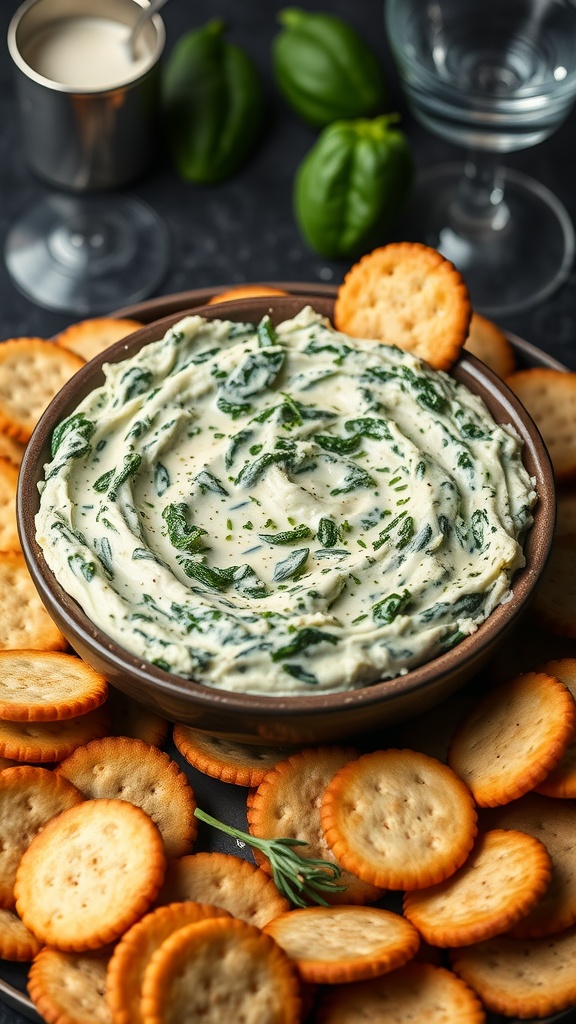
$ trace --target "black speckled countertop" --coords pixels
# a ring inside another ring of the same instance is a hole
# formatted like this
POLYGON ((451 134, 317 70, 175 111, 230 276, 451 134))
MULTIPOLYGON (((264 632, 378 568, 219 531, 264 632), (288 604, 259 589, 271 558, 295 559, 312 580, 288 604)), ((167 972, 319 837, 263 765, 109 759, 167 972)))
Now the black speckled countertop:
MULTIPOLYGON (((300 236, 292 214, 292 182, 295 168, 314 141, 316 132, 298 120, 285 104, 274 84, 271 68, 271 41, 278 29, 274 14, 285 4, 277 0, 220 1, 218 6, 208 0, 170 0, 163 12, 167 33, 166 55, 183 32, 218 15, 226 19, 229 39, 244 48, 254 58, 263 78, 268 100, 266 126, 261 142, 247 164, 233 178, 214 186, 192 186, 180 181, 170 166, 159 138, 156 165, 128 191, 148 201, 164 219, 171 236, 172 263, 157 293, 167 294, 195 288, 248 281, 292 280, 339 284, 350 264, 326 260, 311 251, 300 236)), ((3 238, 13 219, 49 190, 26 167, 22 152, 9 56, 4 42, 0 51, 0 232, 3 238)), ((411 119, 405 109, 384 36, 380 0, 361 0, 353 5, 343 0, 331 0, 326 6, 303 0, 302 7, 324 7, 346 18, 373 45, 388 73, 392 108, 404 113, 403 126, 409 137, 418 168, 459 158, 461 151, 433 137, 411 119)), ((543 304, 527 312, 499 320, 502 325, 576 369, 576 277, 573 271, 567 283, 543 304)), ((576 151, 576 115, 575 111, 556 134, 540 146, 506 156, 506 165, 529 173, 555 192, 576 221, 576 192, 574 170, 576 151)), ((0 259, 0 338, 30 335, 48 337, 78 317, 45 312, 18 293, 0 259)), ((18 0, 2 0, 0 7, 0 37, 5 40, 8 23, 18 0)))
MULTIPOLYGON (((170 0, 162 14, 167 30, 166 55, 183 32, 220 15, 228 25, 229 39, 245 49, 254 59, 262 75, 268 99, 266 127, 259 145, 248 163, 233 178, 218 185, 202 187, 183 183, 171 168, 159 138, 155 166, 128 190, 147 201, 166 222, 171 240, 171 265, 156 295, 247 281, 301 281, 338 285, 350 264, 326 260, 311 251, 300 236, 292 214, 292 181, 296 167, 316 138, 316 132, 299 121, 284 103, 274 84, 271 68, 271 40, 278 30, 275 15, 286 3, 279 0, 193 0, 170 0)), ((19 0, 0 0, 0 186, 0 234, 3 239, 14 218, 50 190, 30 173, 23 158, 12 78, 12 69, 5 42, 8 23, 19 0)), ((462 152, 431 136, 407 114, 384 37, 381 0, 330 0, 324 4, 300 0, 301 7, 327 9, 346 18, 374 47, 388 73, 392 108, 401 111, 418 169, 459 158, 462 152)), ((550 299, 525 313, 499 320, 502 325, 576 370, 576 274, 573 268, 569 279, 550 299)), ((576 110, 559 130, 542 145, 506 157, 506 165, 530 174, 554 191, 576 221, 576 110)), ((45 312, 20 294, 12 283, 0 257, 0 339, 22 336, 49 337, 79 317, 45 312)), ((24 1017, 0 1003, 0 1024, 24 1024, 24 1017)))

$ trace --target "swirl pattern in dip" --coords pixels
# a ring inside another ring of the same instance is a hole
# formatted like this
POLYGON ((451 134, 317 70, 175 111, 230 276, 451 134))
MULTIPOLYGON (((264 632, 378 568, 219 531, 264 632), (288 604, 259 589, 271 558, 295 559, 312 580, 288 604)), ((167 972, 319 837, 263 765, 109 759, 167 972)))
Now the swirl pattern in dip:
POLYGON ((55 430, 36 522, 38 541, 57 580, 101 629, 131 653, 178 675, 228 690, 285 694, 345 690, 404 673, 450 648, 473 631, 509 593, 511 576, 524 562, 521 543, 536 499, 534 484, 521 462, 521 442, 512 430, 496 425, 481 400, 446 374, 435 372, 409 353, 335 332, 307 308, 274 330, 266 318, 259 326, 188 317, 129 360, 105 365, 106 380, 55 430))

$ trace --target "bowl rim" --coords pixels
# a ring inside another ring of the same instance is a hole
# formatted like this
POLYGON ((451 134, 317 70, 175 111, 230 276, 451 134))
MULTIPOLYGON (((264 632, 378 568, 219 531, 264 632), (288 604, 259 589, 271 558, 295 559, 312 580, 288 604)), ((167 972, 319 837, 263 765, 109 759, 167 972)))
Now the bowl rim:
POLYGON ((511 418, 496 417, 501 424, 511 422, 521 436, 538 482, 539 499, 534 511, 534 521, 523 546, 530 552, 530 561, 514 575, 511 587, 513 598, 497 606, 476 631, 450 650, 401 675, 371 683, 352 690, 322 692, 318 694, 256 694, 222 689, 169 673, 125 650, 90 620, 77 602, 66 593, 48 566, 35 537, 34 520, 39 500, 37 484, 43 475, 42 470, 54 426, 77 406, 83 397, 103 382, 102 365, 127 358, 150 342, 161 339, 167 329, 189 315, 201 315, 211 319, 254 320, 254 306, 257 318, 268 311, 276 323, 295 314, 294 308, 310 305, 325 315, 331 315, 334 299, 328 295, 316 296, 291 294, 287 296, 252 298, 195 307, 149 322, 87 363, 60 390, 40 418, 24 453, 17 489, 17 518, 23 554, 40 597, 48 609, 55 608, 72 636, 77 636, 88 651, 123 675, 149 688, 152 683, 164 699, 185 699, 201 708, 265 716, 276 712, 281 718, 302 711, 314 716, 360 706, 367 708, 397 696, 415 695, 450 672, 476 661, 501 633, 506 633, 524 610, 547 561, 552 543, 555 518, 555 486, 550 458, 538 428, 515 395, 500 378, 474 356, 464 351, 450 373, 485 390, 511 418))

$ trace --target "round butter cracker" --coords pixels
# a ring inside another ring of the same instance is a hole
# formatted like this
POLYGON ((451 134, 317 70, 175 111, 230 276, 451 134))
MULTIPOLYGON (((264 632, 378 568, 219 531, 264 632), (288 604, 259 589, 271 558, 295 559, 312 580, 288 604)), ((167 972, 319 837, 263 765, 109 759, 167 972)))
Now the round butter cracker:
POLYGON ((48 614, 33 583, 21 552, 0 553, 0 650, 50 650, 61 651, 66 649, 67 641, 48 614))
POLYGON ((168 859, 182 856, 190 851, 197 832, 197 820, 194 815, 196 803, 193 791, 186 776, 168 754, 140 740, 127 737, 104 736, 78 748, 56 768, 57 773, 72 782, 87 799, 113 799, 126 801, 143 809, 159 829, 168 859))
POLYGON ((153 956, 145 972, 142 999, 142 1024, 165 1024, 169 1021, 202 1020, 203 1024, 221 1024, 225 1021, 264 1021, 268 1024, 299 1024, 301 1017, 301 1004, 298 979, 294 968, 287 956, 269 936, 242 921, 220 918, 188 925, 167 938, 153 956), (255 1015, 254 1000, 258 1007, 255 1015))
POLYGON ((265 296, 286 296, 290 293, 269 285, 261 284, 245 284, 226 289, 213 295, 209 300, 208 304, 214 304, 242 299, 265 296))
POLYGON ((157 898, 158 903, 173 903, 187 900, 218 907, 228 912, 234 917, 261 928, 272 919, 290 909, 290 904, 280 893, 272 879, 262 870, 250 862, 233 855, 217 852, 200 852, 169 861, 163 886, 157 898))
POLYGON ((159 891, 165 872, 166 860, 160 833, 149 817, 139 808, 120 800, 89 800, 69 809, 51 820, 34 838, 23 855, 17 872, 15 890, 17 911, 26 926, 44 943, 62 950, 81 952, 102 947, 118 938, 147 911, 159 891))
POLYGON ((116 946, 109 963, 106 978, 106 998, 112 1013, 114 1024, 142 1024, 141 1005, 142 985, 146 969, 153 955, 168 937, 186 925, 217 917, 228 916, 226 911, 213 906, 191 902, 182 902, 159 908, 147 914, 124 934, 116 946))
POLYGON ((536 905, 548 887, 551 877, 551 859, 543 843, 532 836, 513 830, 493 830, 479 836, 471 853, 462 867, 447 880, 431 888, 407 893, 404 898, 403 912, 429 944, 442 947, 453 947, 473 944, 507 931, 536 905))
POLYGON ((0 912, 0 958, 11 961, 24 962, 31 961, 41 948, 42 944, 25 926, 14 910, 3 908, 0 912))
POLYGON ((472 989, 453 973, 443 967, 425 963, 410 962, 403 967, 381 977, 365 981, 327 988, 321 994, 314 1019, 316 1024, 405 1024, 421 1022, 428 1024, 483 1024, 486 1017, 480 1001, 472 989))
POLYGON ((20 551, 21 547, 18 532, 16 517, 16 496, 19 471, 17 466, 4 456, 0 456, 0 551, 20 551))
POLYGON ((513 926, 510 933, 519 938, 535 938, 550 935, 570 927, 576 923, 576 806, 573 801, 548 798, 535 793, 530 793, 520 799, 502 807, 483 812, 482 821, 487 828, 513 829, 534 836, 544 844, 552 860, 552 875, 550 883, 544 895, 531 911, 513 926))
POLYGON ((518 371, 508 376, 506 383, 517 396, 535 421, 545 441, 552 463, 557 481, 562 482, 576 479, 576 448, 574 441, 576 434, 576 373, 569 373, 551 368, 537 367, 518 371))
POLYGON ((109 730, 109 716, 106 706, 102 705, 94 710, 77 717, 53 721, 27 722, 12 722, 0 719, 0 754, 20 762, 51 763, 59 761, 67 757, 78 747, 107 734, 109 730))
POLYGON ((84 364, 83 359, 52 342, 37 338, 18 338, 5 341, 0 346, 0 430, 24 444, 28 441, 41 415, 51 401, 64 385, 84 364))
POLYGON ((378 976, 401 967, 413 957, 418 950, 420 939, 417 930, 403 917, 390 911, 374 907, 339 906, 326 908, 320 906, 294 910, 279 916, 265 926, 264 931, 273 937, 297 966, 303 981, 322 984, 344 983, 378 976))
POLYGON ((576 1003, 576 929, 572 928, 556 936, 541 939, 523 940, 501 936, 475 946, 461 949, 451 954, 452 969, 477 993, 489 1011, 522 1018, 543 1017, 560 1011, 576 1003))
POLYGON ((53 721, 73 718, 93 710, 103 704, 108 695, 108 684, 103 676, 77 657, 60 652, 20 651, 0 651, 0 718, 10 721, 53 721))
POLYGON ((207 734, 186 725, 177 723, 173 730, 173 737, 176 747, 189 764, 205 774, 229 783, 249 787, 259 785, 268 770, 288 755, 284 748, 244 744, 220 737, 207 734))
POLYGON ((58 345, 80 357, 87 362, 103 352, 114 343, 126 337, 141 328, 143 324, 137 320, 126 318, 101 317, 87 319, 73 324, 66 328, 54 339, 58 345))
POLYGON ((532 608, 543 627, 560 636, 572 638, 576 637, 576 532, 555 537, 550 556, 535 594, 532 608))
POLYGON ((447 370, 456 360, 467 338, 472 312, 468 292, 461 274, 438 251, 420 243, 398 242, 377 249, 366 255, 350 269, 339 288, 334 311, 334 322, 337 329, 354 337, 376 340, 411 352, 437 369, 447 370))
POLYGON ((420 889, 440 882, 455 872, 466 859, 474 843, 477 817, 470 791, 451 769, 432 758, 415 751, 389 749, 366 754, 340 769, 327 787, 321 805, 322 827, 338 862, 362 879, 379 887, 393 889, 420 889))
MULTIPOLYGON (((554 769, 536 786, 536 791, 545 795, 560 798, 576 798, 576 735, 568 745, 562 757, 554 769)), ((564 658, 557 660, 549 661, 542 666, 542 670, 558 679, 568 688, 576 701, 576 658, 564 658)))
POLYGON ((28 990, 31 1000, 47 1024, 112 1024, 113 1018, 105 997, 105 982, 109 951, 80 953, 66 952, 44 947, 35 958, 30 970, 28 980, 28 990))
POLYGON ((448 763, 470 789, 477 803, 484 807, 502 805, 519 798, 540 783, 560 760, 573 736, 576 719, 576 703, 568 688, 552 676, 542 672, 528 672, 519 675, 496 687, 479 701, 455 732, 449 748, 448 763))
POLYGON ((505 378, 514 372, 516 365, 516 359, 513 346, 504 333, 494 322, 474 311, 470 322, 469 333, 464 346, 465 350, 470 352, 478 358, 501 378, 505 378))
POLYGON ((26 444, 18 441, 11 437, 3 431, 0 431, 0 457, 7 459, 11 463, 18 468, 20 467, 26 447, 26 444))
POLYGON ((28 765, 19 765, 0 772, 0 906, 10 908, 15 907, 14 886, 17 870, 22 856, 34 836, 55 816, 83 800, 82 794, 69 782, 45 768, 28 765))

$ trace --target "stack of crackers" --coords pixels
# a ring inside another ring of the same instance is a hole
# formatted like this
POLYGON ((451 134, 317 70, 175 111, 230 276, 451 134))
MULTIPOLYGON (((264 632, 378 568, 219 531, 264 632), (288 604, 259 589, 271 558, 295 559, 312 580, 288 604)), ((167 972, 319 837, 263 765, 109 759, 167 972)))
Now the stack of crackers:
MULTIPOLYGON (((551 567, 535 602, 536 625, 519 651, 511 644, 487 671, 480 693, 457 695, 384 742, 290 750, 249 747, 175 724, 167 754, 168 723, 113 691, 102 676, 74 656, 40 604, 18 548, 13 507, 19 459, 36 420, 53 395, 84 361, 140 325, 130 321, 89 321, 68 330, 55 342, 18 338, 0 346, 0 680, 0 957, 31 963, 27 991, 47 1024, 154 1024, 241 1019, 254 1024, 360 1024, 366 1021, 482 1022, 488 1011, 521 1018, 542 1017, 576 1003, 576 659, 562 649, 576 634, 576 512, 575 375, 548 370, 515 370, 514 350, 498 327, 472 313, 461 279, 449 264, 427 247, 398 245, 375 251, 353 268, 340 289, 334 321, 339 329, 413 349, 438 368, 448 369, 464 344, 509 382, 539 424, 551 454, 560 490, 558 527, 551 567), (338 866, 338 885, 324 890, 326 905, 294 906, 289 892, 278 889, 266 854, 255 850, 255 862, 229 854, 197 852, 196 795, 182 764, 245 791, 248 840, 296 839, 301 857, 338 866)), ((240 297, 235 290, 215 297, 223 301, 240 297)))
POLYGON ((364 1021, 483 1022, 488 1011, 521 1018, 542 1017, 576 1003, 576 800, 576 658, 553 660, 497 684, 481 695, 462 694, 405 727, 401 745, 319 746, 290 751, 246 746, 177 724, 172 729, 176 750, 195 770, 245 791, 248 840, 298 839, 300 857, 341 867, 337 886, 323 890, 324 905, 293 906, 271 877, 272 863, 260 852, 255 863, 232 854, 196 852, 196 796, 176 757, 162 751, 168 724, 109 690, 105 680, 71 654, 4 652, 0 672, 0 749, 18 755, 18 763, 0 770, 0 952, 5 959, 30 961, 28 994, 46 1022, 218 1022, 235 1017, 264 1024, 359 1024, 364 1021), (18 750, 6 738, 19 732, 28 739, 18 750), (78 726, 98 719, 96 733, 78 726))

